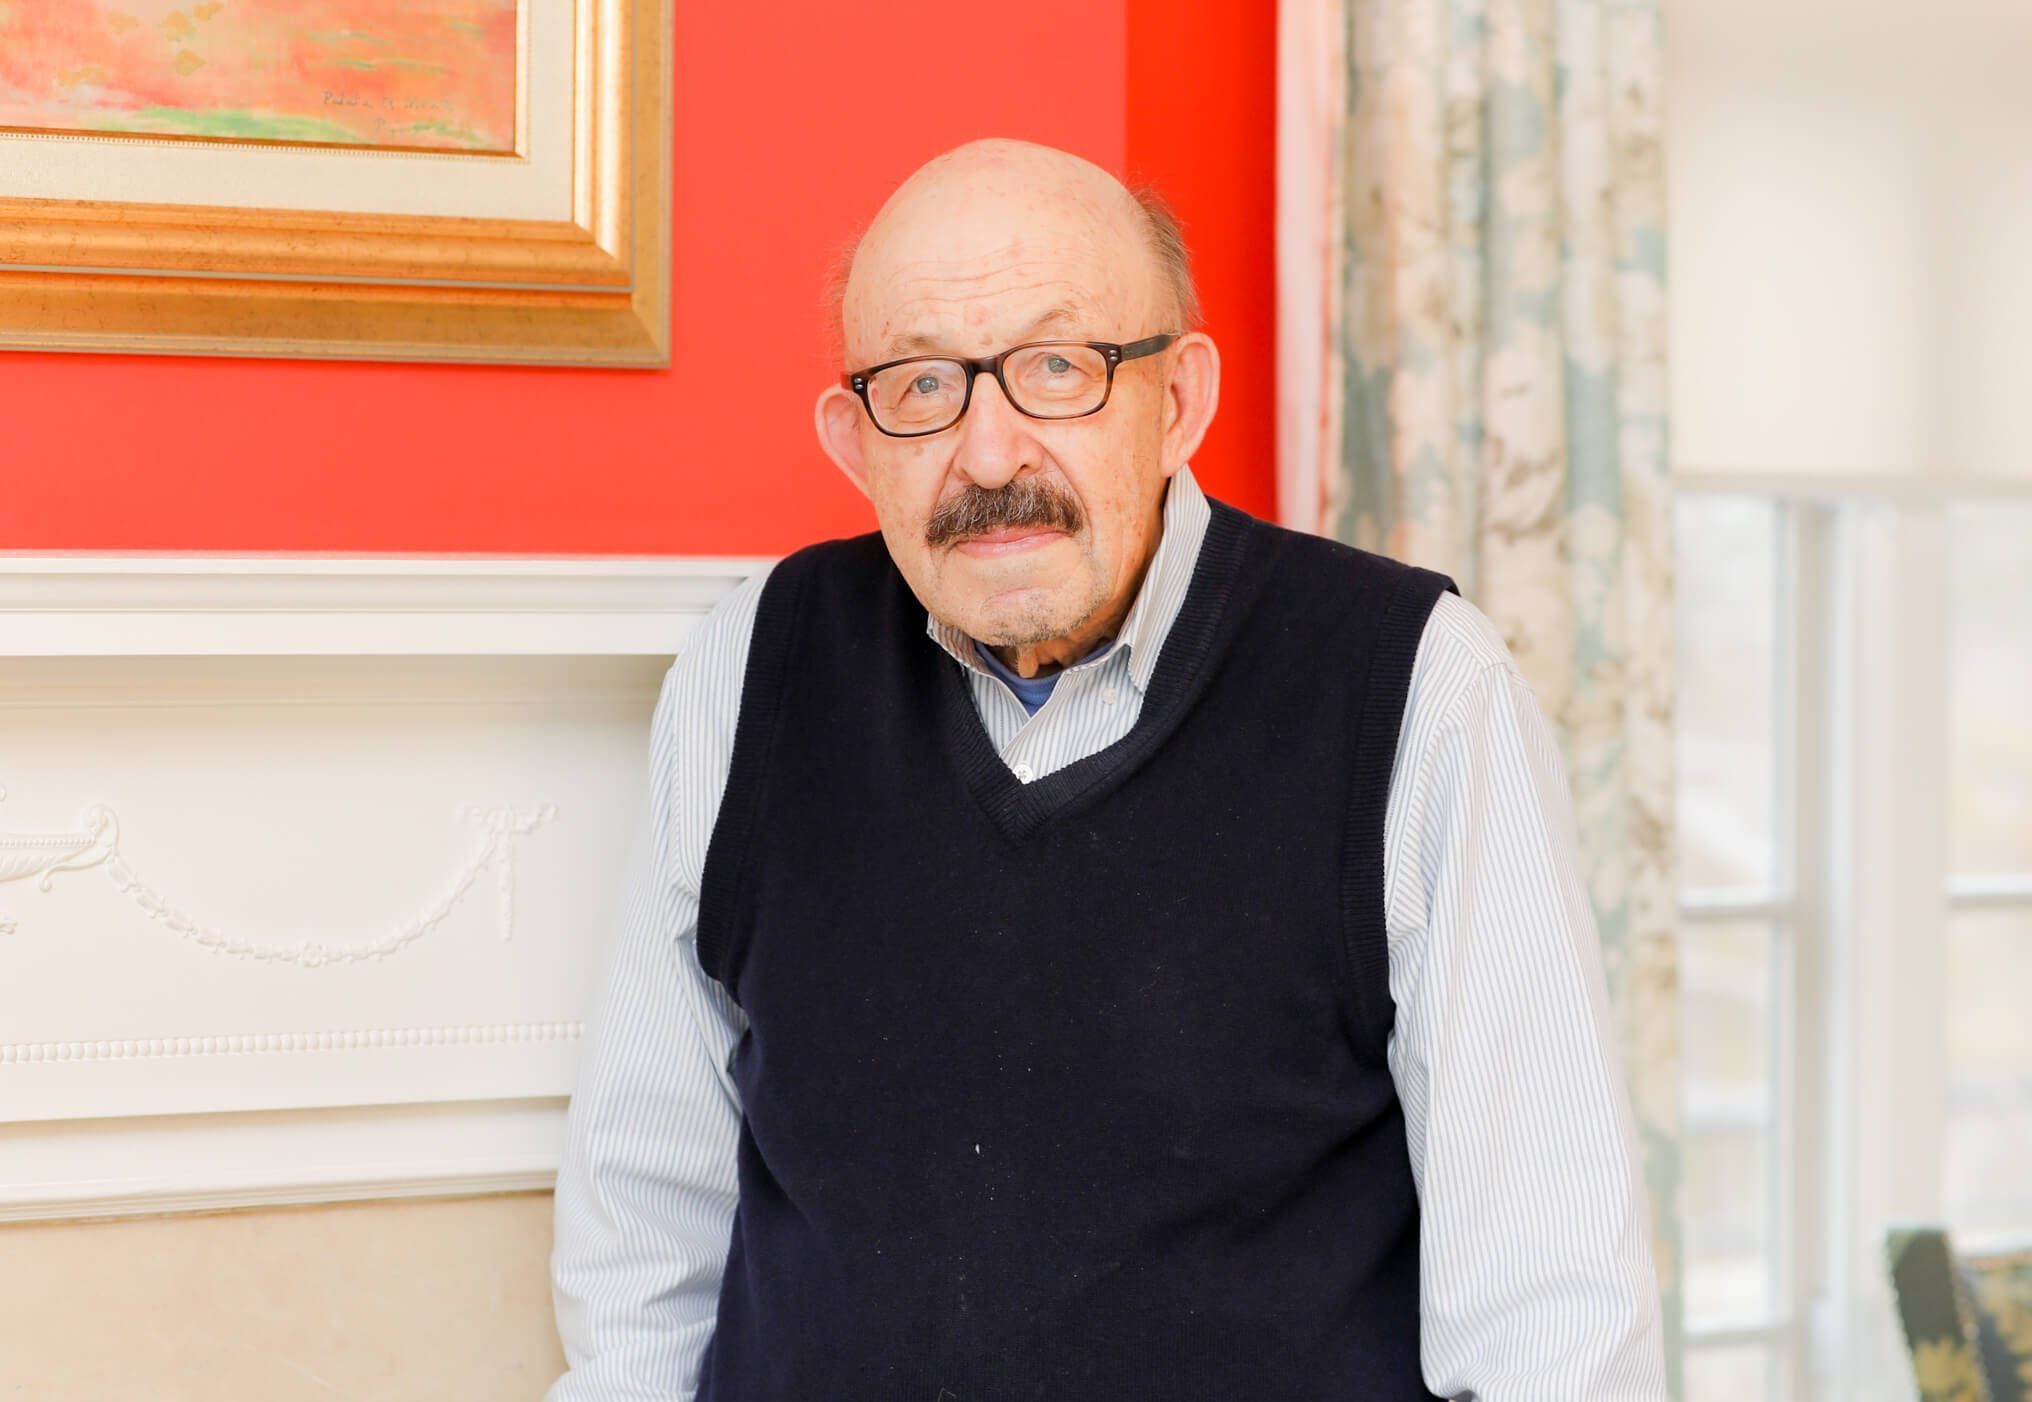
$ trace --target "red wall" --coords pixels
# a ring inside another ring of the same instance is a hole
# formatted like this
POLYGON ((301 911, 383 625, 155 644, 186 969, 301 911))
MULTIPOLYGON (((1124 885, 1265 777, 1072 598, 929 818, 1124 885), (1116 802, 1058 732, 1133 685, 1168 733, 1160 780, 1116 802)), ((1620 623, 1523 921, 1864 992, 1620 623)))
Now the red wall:
POLYGON ((871 529, 871 510, 819 452, 810 425, 811 397, 827 374, 819 289, 831 252, 922 159, 972 136, 1012 134, 1068 148, 1117 172, 1154 180, 1173 196, 1198 260, 1210 329, 1225 349, 1225 382, 1219 421, 1194 467, 1211 493, 1268 516, 1273 504, 1271 331, 1272 4, 1168 7, 1153 0, 1032 0, 1024 5, 942 7, 939 26, 870 26, 855 6, 781 0, 731 5, 679 0, 676 42, 673 364, 668 372, 0 353, 0 547, 38 549, 305 550, 776 554, 816 538, 871 529))
POLYGON ((1239 0, 1180 6, 1173 0, 1126 0, 1129 42, 1126 91, 1128 175, 1157 183, 1176 207, 1193 256, 1207 327, 1222 352, 1221 398, 1215 422, 1192 468, 1208 492, 1267 519, 1276 519, 1274 310, 1275 4, 1270 0, 1239 0))

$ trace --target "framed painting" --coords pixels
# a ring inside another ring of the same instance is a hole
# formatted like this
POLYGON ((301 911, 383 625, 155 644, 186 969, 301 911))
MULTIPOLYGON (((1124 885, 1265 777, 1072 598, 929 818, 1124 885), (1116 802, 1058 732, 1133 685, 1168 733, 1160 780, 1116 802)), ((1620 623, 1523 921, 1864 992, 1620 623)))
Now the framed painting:
POLYGON ((655 366, 668 364, 671 0, 0 0, 0 348, 655 366))

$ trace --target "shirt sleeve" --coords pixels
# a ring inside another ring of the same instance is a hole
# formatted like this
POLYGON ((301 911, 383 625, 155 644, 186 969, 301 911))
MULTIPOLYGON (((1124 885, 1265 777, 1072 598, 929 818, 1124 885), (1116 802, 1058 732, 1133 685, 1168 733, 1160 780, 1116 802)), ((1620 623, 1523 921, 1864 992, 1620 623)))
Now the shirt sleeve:
POLYGON ((727 1063, 746 1026, 741 1010, 696 961, 698 890, 712 820, 724 791, 753 608, 763 575, 739 585, 706 620, 664 678, 651 726, 649 801, 637 824, 626 868, 622 919, 603 956, 567 1126, 555 1197, 551 1281, 557 1324, 569 1368, 545 1393, 545 1402, 688 1402, 696 1393, 700 1363, 712 1333, 738 1196, 736 1154, 742 1111, 727 1063))
POLYGON ((1407 705, 1386 871, 1391 989, 1397 1015, 1388 1055, 1405 1113, 1410 1156, 1421 1203, 1421 1357, 1426 1384, 1440 1396, 1494 1402, 1665 1402, 1660 1309, 1633 1118, 1612 1028, 1597 930, 1581 871, 1570 795, 1555 738, 1532 690, 1486 619, 1456 598, 1429 624, 1412 693, 1428 702, 1416 719, 1407 705))

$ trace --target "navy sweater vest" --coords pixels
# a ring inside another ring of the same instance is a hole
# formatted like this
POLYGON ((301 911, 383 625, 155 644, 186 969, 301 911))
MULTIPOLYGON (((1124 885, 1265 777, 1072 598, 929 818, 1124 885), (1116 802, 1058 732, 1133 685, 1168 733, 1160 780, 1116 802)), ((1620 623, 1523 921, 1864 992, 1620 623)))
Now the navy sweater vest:
POLYGON ((1199 559, 1132 732, 1103 750, 1025 785, 1000 761, 958 668, 925 632, 923 611, 876 533, 808 546, 778 563, 759 600, 729 779, 704 870, 697 954, 750 1021, 731 1065, 743 1102, 736 1219, 697 1402, 1394 1402, 1429 1398, 1419 1369, 1418 1214, 1401 1109, 1384 1055, 1391 1022, 1382 880, 1384 814, 1410 671, 1444 575, 1264 522, 1216 500, 1199 559))

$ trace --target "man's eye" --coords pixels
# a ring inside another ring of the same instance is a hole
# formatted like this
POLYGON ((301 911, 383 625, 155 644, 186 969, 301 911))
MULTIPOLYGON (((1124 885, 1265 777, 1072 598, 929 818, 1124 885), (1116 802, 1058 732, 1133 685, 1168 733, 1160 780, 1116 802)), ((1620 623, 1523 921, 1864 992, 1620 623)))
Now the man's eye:
POLYGON ((929 395, 938 393, 943 388, 943 382, 939 376, 932 374, 919 375, 913 382, 912 387, 914 393, 929 395))
POLYGON ((1060 375, 1069 372, 1072 368, 1072 364, 1065 356, 1053 354, 1047 356, 1044 363, 1045 368, 1049 374, 1060 375))

